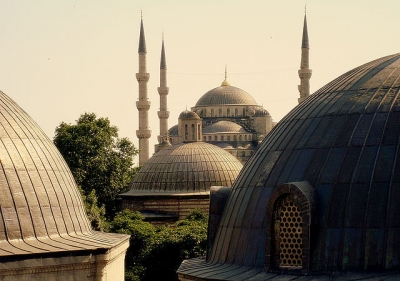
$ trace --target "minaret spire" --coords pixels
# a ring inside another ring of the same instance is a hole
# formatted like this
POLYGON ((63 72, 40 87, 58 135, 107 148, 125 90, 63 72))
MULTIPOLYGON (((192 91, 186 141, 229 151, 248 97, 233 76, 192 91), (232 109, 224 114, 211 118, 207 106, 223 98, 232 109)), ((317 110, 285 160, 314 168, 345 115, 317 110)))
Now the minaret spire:
POLYGON ((136 104, 137 108, 139 112, 139 128, 136 132, 136 134, 139 139, 139 166, 142 166, 149 158, 149 139, 151 136, 151 130, 149 130, 148 112, 150 107, 151 103, 148 99, 147 87, 147 83, 150 76, 147 72, 146 61, 146 45, 143 24, 143 18, 141 18, 139 45, 138 51, 139 57, 139 72, 135 74, 139 85, 139 98, 136 104))
POLYGON ((300 97, 298 99, 298 103, 300 103, 306 99, 310 94, 310 79, 312 75, 312 71, 309 67, 309 42, 307 24, 306 12, 306 8, 305 6, 305 11, 303 28, 302 43, 301 50, 302 48, 301 63, 300 68, 298 72, 300 80, 300 84, 298 87, 300 93, 300 97))
POLYGON ((170 112, 168 111, 167 102, 167 96, 169 92, 169 88, 167 86, 167 71, 165 51, 164 42, 164 34, 163 32, 162 41, 161 55, 160 64, 160 85, 158 88, 158 92, 160 96, 160 109, 157 113, 160 120, 160 134, 158 138, 160 145, 163 141, 163 139, 168 132, 168 120, 170 112))
POLYGON ((225 79, 222 83, 221 86, 230 86, 229 82, 227 80, 227 67, 225 64, 225 79))

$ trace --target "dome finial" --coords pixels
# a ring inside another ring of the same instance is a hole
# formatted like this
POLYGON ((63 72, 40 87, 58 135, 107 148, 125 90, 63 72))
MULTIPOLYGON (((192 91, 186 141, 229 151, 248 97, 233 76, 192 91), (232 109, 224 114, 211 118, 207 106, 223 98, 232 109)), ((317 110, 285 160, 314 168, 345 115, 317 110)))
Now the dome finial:
POLYGON ((225 65, 225 79, 222 83, 221 86, 230 86, 229 82, 227 80, 227 65, 225 65))
POLYGON ((306 15, 307 12, 307 7, 305 3, 305 8, 304 11, 306 15))

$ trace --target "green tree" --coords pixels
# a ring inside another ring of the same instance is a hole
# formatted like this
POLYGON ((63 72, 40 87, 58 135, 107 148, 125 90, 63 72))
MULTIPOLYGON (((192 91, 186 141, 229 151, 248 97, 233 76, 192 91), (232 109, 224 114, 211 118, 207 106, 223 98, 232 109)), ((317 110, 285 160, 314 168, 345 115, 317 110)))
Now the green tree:
MULTIPOLYGON (((133 158, 138 152, 134 145, 126 138, 118 138, 118 128, 110 124, 109 118, 97 118, 94 113, 86 113, 81 115, 75 124, 68 124, 63 122, 56 128, 55 133, 54 142, 66 161, 78 185, 83 193, 84 197, 89 198, 91 202, 87 202, 86 206, 96 212, 95 205, 101 209, 97 210, 101 212, 102 206, 105 206, 105 213, 108 218, 112 218, 116 211, 116 206, 115 199, 117 195, 125 191, 127 186, 137 170, 133 166, 133 158), (98 202, 95 197, 97 194, 98 202)), ((101 214, 93 214, 93 217, 101 218, 101 214)), ((94 222, 94 227, 98 222, 94 222)))

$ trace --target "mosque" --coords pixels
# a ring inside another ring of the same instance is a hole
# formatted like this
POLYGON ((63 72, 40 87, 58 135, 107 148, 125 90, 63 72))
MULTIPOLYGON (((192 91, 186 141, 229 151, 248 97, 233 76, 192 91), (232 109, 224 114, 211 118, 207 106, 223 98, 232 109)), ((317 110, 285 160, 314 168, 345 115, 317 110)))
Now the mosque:
MULTIPOLYGON (((371 61, 345 73, 326 85, 304 100, 285 116, 266 137, 252 157, 247 161, 232 187, 211 187, 207 257, 185 260, 177 271, 181 281, 229 280, 233 281, 252 280, 400 280, 400 81, 400 53, 371 61)), ((307 76, 309 72, 300 70, 298 74, 307 76)))
MULTIPOLYGON (((275 124, 267 110, 256 103, 252 96, 243 90, 230 85, 225 74, 225 79, 220 86, 213 89, 204 94, 190 110, 183 111, 179 117, 178 124, 168 129, 168 122, 167 97, 169 90, 167 86, 167 70, 164 41, 162 43, 160 65, 160 85, 158 89, 160 97, 160 108, 158 115, 160 122, 160 133, 157 138, 159 142, 155 147, 155 154, 149 159, 149 139, 151 135, 148 125, 148 111, 150 107, 147 92, 147 83, 149 79, 149 74, 146 69, 146 44, 143 23, 141 19, 138 54, 139 52, 139 71, 136 76, 139 84, 139 98, 136 103, 139 113, 139 128, 136 133, 139 140, 139 164, 141 168, 128 187, 129 191, 120 195, 122 203, 122 207, 141 212, 147 221, 157 224, 174 222, 187 216, 192 209, 200 209, 209 212, 210 187, 215 186, 231 186, 245 163, 255 151, 262 140, 272 129, 275 124)), ((301 68, 299 74, 301 81, 299 102, 303 101, 309 94, 309 81, 311 74, 308 64, 308 37, 306 18, 304 24, 301 68)))

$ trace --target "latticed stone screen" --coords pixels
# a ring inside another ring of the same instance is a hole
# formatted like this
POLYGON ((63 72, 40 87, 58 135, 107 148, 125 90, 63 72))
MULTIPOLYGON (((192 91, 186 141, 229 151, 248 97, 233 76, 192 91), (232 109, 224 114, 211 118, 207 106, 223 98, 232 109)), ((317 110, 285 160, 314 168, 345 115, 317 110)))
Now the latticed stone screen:
POLYGON ((275 249, 277 250, 276 257, 280 257, 278 263, 279 268, 302 268, 302 218, 300 210, 294 201, 289 196, 285 196, 278 206, 277 214, 279 215, 275 225, 276 236, 276 242, 277 244, 275 249))

